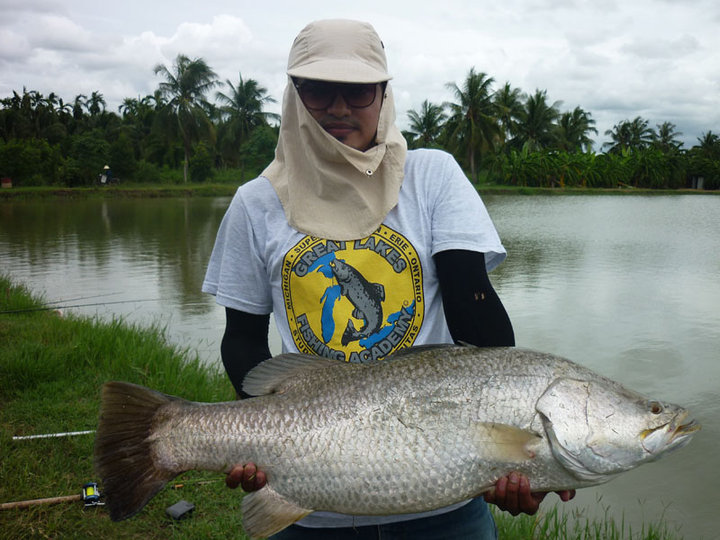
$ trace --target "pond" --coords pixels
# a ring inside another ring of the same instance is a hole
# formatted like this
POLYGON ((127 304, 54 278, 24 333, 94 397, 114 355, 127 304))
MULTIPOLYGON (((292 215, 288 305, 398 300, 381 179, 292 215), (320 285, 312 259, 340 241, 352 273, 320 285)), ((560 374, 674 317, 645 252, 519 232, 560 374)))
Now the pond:
MULTIPOLYGON (((509 253, 508 260, 490 275, 513 321, 518 345, 566 356, 647 395, 688 407, 703 427, 687 448, 622 476, 603 486, 581 490, 574 501, 561 507, 603 516, 605 511, 639 531, 639 524, 663 518, 687 538, 718 538, 720 519, 716 495, 720 486, 720 467, 714 460, 720 441, 720 197, 709 195, 606 196, 602 195, 547 196, 489 195, 484 198, 509 253)), ((107 318, 118 316, 139 324, 156 324, 166 328, 169 341, 197 352, 207 363, 217 363, 225 312, 199 290, 216 231, 230 198, 191 198, 187 199, 113 199, 10 201, 0 202, 0 269, 64 311, 107 318)), ((275 340, 270 346, 276 354, 280 348, 275 340)))

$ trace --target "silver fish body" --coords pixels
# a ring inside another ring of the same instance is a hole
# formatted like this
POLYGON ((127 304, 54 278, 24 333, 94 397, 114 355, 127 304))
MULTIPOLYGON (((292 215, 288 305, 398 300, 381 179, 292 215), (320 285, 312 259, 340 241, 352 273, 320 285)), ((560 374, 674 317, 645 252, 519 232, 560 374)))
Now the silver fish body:
POLYGON ((254 462, 267 473, 268 485, 243 499, 243 524, 253 538, 271 535, 313 511, 324 510, 359 515, 383 515, 426 511, 477 496, 513 470, 527 475, 535 491, 571 489, 598 484, 687 443, 698 426, 681 407, 650 400, 566 359, 525 349, 436 346, 412 348, 372 364, 349 364, 311 356, 281 355, 263 363, 248 374, 244 390, 259 397, 241 401, 211 404, 190 402, 125 383, 108 383, 104 386, 101 416, 96 439, 95 459, 112 519, 119 520, 135 515, 173 476, 190 469, 229 471, 234 464, 254 462))

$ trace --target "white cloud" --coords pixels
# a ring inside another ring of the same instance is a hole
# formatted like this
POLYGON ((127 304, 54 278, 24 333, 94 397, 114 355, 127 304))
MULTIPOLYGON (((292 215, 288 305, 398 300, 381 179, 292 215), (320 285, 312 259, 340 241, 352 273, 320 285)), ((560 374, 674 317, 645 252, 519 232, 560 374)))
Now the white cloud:
POLYGON ((89 0, 1 2, 3 16, 0 20, 0 98, 25 87, 47 94, 52 90, 68 101, 78 94, 101 91, 113 111, 124 98, 152 93, 160 81, 152 69, 158 63, 171 65, 178 53, 203 58, 222 80, 237 81, 238 73, 256 79, 279 101, 286 81, 284 73, 288 50, 296 33, 310 20, 329 17, 359 18, 373 23, 386 45, 396 98, 399 123, 406 123, 405 110, 419 107, 424 98, 437 103, 452 99, 445 83, 462 81, 472 67, 495 78, 497 88, 507 81, 527 93, 546 88, 550 101, 562 101, 564 111, 579 106, 591 112, 601 133, 623 119, 645 115, 652 125, 672 120, 692 145, 702 129, 720 132, 720 67, 716 51, 720 50, 720 4, 712 0, 680 2, 665 0, 638 0, 631 2, 592 2, 588 0, 509 0, 499 3, 487 0, 399 1, 367 0, 361 5, 314 0, 276 0, 272 5, 224 0, 153 2, 134 0, 114 4, 89 0))
POLYGON ((32 34, 32 46, 36 48, 47 49, 63 52, 74 52, 87 50, 99 43, 101 36, 88 31, 66 17, 50 14, 42 14, 33 18, 33 25, 27 27, 32 34))

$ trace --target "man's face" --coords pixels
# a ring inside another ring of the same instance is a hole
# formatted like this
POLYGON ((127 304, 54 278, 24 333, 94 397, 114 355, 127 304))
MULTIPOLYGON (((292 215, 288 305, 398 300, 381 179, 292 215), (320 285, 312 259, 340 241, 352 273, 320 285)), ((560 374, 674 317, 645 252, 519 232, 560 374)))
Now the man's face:
POLYGON ((375 145, 375 139, 384 92, 384 83, 362 84, 345 84, 306 80, 296 80, 296 86, 302 101, 311 115, 325 131, 343 143, 355 149, 364 151, 375 145))

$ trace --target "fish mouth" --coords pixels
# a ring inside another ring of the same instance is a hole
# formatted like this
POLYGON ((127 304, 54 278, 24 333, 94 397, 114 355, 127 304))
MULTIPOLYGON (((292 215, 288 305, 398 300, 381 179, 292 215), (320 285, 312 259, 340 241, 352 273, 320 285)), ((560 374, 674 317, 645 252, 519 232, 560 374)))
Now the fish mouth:
POLYGON ((672 442, 678 438, 687 436, 701 429, 701 425, 692 418, 689 423, 682 424, 675 429, 671 436, 670 442, 672 442))
POLYGON ((642 432, 641 437, 643 439, 642 446, 651 454, 655 455, 672 451, 684 447, 691 439, 693 434, 701 429, 701 425, 693 419, 686 420, 689 414, 686 412, 677 416, 670 422, 656 428, 646 430, 642 432))

